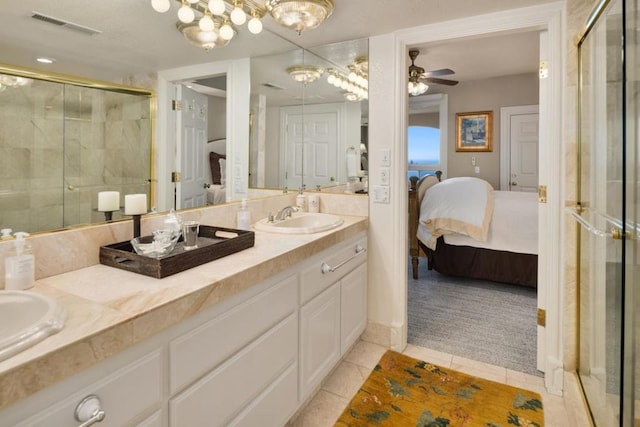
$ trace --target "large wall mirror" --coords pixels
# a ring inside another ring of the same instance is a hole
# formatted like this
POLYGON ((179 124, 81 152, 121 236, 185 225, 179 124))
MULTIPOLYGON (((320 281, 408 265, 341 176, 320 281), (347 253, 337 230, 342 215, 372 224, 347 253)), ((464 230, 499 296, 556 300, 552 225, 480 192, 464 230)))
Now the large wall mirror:
POLYGON ((153 95, 150 91, 59 76, 47 75, 12 67, 0 67, 0 181, 0 228, 16 231, 36 232, 105 221, 105 214, 117 219, 122 217, 120 208, 125 194, 143 193, 152 198, 152 123, 153 95), (98 193, 104 191, 117 192, 116 209, 110 214, 99 210, 98 193))
MULTIPOLYGON (((2 71, 11 77, 22 76, 29 78, 29 84, 8 86, 0 94, 0 115, 2 134, 0 142, 2 185, 0 189, 0 227, 33 233, 103 222, 107 218, 98 205, 98 192, 119 191, 121 207, 125 194, 148 193, 149 207, 164 212, 172 207, 187 208, 238 200, 226 189, 234 169, 249 177, 247 197, 257 197, 284 190, 313 189, 339 185, 366 175, 366 127, 368 119, 367 85, 368 41, 364 39, 305 49, 281 38, 275 53, 251 55, 238 61, 248 66, 238 76, 233 66, 223 73, 173 81, 174 86, 206 94, 205 107, 192 109, 205 120, 206 145, 195 163, 204 173, 203 197, 198 202, 176 203, 174 183, 161 183, 168 171, 174 170, 175 147, 152 146, 153 132, 172 120, 159 116, 154 127, 156 105, 153 91, 53 74, 46 75, 8 65, 2 71), (229 99, 228 85, 241 86, 252 80, 248 96, 247 138, 242 137, 245 125, 227 119, 230 109, 237 109, 237 100, 229 99), (229 146, 239 147, 239 139, 246 139, 247 149, 240 153, 241 164, 235 163, 234 168, 226 167, 229 146), (211 162, 218 164, 218 182, 211 176, 211 162)), ((120 210, 113 213, 113 219, 126 218, 120 210)))

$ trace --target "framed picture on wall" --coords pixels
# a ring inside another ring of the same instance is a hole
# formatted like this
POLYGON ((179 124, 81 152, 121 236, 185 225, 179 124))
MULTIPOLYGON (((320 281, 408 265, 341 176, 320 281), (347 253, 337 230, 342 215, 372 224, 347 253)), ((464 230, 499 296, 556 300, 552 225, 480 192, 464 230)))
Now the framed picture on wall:
POLYGON ((482 111, 480 112, 456 113, 456 151, 461 152, 488 152, 492 151, 492 111, 482 111))

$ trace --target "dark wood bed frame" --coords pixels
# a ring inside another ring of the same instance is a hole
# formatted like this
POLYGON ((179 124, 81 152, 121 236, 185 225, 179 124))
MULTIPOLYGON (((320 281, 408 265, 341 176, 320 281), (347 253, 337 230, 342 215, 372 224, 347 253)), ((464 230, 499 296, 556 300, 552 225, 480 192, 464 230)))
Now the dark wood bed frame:
MULTIPOLYGON (((438 238, 437 249, 433 251, 422 244, 417 237, 417 231, 420 212, 420 204, 418 198, 418 189, 421 182, 417 177, 410 178, 409 201, 409 254, 411 258, 413 279, 418 279, 418 266, 420 257, 426 257, 428 269, 447 275, 488 280, 537 288, 537 255, 517 253, 464 246, 447 245, 442 237, 438 238)), ((441 172, 439 171, 435 174, 440 182, 441 172)))

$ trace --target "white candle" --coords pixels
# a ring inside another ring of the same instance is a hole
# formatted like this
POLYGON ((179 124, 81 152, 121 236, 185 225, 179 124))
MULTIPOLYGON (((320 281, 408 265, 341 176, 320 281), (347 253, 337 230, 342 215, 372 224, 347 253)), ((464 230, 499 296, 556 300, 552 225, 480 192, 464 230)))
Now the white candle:
POLYGON ((139 215, 147 213, 147 198, 146 194, 131 194, 129 195, 125 195, 125 215, 139 215))
POLYGON ((119 202, 120 200, 120 196, 119 192, 115 191, 104 191, 98 193, 98 211, 105 212, 109 212, 118 211, 120 208, 119 202))

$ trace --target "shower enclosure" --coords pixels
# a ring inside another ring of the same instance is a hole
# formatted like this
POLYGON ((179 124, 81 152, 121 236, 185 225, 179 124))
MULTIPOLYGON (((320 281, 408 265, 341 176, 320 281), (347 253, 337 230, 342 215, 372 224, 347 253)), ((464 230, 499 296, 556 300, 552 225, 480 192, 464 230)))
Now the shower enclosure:
MULTIPOLYGON (((98 212, 98 192, 103 191, 119 191, 121 205, 126 193, 146 193, 150 200, 151 192, 152 91, 60 76, 50 76, 0 66, 0 228, 9 228, 15 231, 37 232, 105 221, 104 212, 98 212)), ((121 218, 121 212, 115 211, 112 219, 121 218)))
POLYGON ((579 114, 578 203, 573 215, 581 225, 578 240, 579 268, 579 376, 594 423, 598 426, 635 426, 640 418, 640 360, 636 351, 640 349, 640 296, 638 263, 640 259, 638 217, 639 185, 638 151, 639 143, 639 96, 638 1, 603 0, 596 7, 589 18, 579 43, 579 114))

